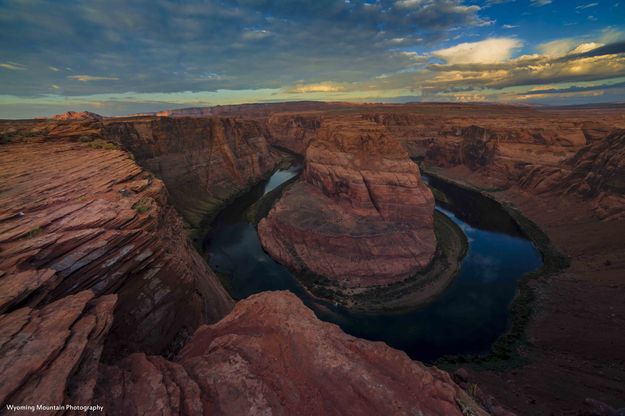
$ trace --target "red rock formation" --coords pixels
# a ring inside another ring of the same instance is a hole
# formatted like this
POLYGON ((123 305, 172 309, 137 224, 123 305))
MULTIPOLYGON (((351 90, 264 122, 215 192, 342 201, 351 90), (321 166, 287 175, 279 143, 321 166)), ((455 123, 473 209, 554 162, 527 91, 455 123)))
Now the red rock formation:
POLYGON ((20 405, 62 405, 67 403, 78 404, 91 404, 98 373, 98 367, 104 341, 112 322, 116 296, 108 295, 94 299, 94 294, 88 290, 63 298, 40 309, 22 308, 0 316, 0 400, 0 404, 4 412, 7 404, 20 405))
POLYGON ((321 125, 321 114, 312 112, 301 114, 293 114, 289 113, 272 115, 267 120, 267 127, 271 144, 277 146, 287 149, 297 154, 304 156, 307 148, 311 141, 317 137, 318 131, 321 125))
POLYGON ((231 309, 232 301, 208 267, 186 238, 181 219, 168 203, 168 196, 162 182, 143 170, 124 152, 110 144, 97 142, 79 143, 44 138, 4 145, 0 154, 2 192, 0 200, 0 311, 10 311, 22 306, 41 306, 87 289, 99 296, 110 293, 119 293, 120 305, 117 309, 110 350, 123 346, 127 349, 160 352, 176 339, 191 333, 200 323, 217 321, 231 309))
POLYGON ((595 210, 602 219, 613 219, 625 215, 625 130, 616 129, 604 139, 595 141, 589 145, 582 148, 572 157, 566 160, 556 167, 548 167, 532 165, 526 167, 526 173, 520 182, 523 187, 537 193, 555 193, 574 194, 588 200, 593 200, 595 210))
POLYGON ((160 357, 133 354, 116 365, 105 368, 100 376, 97 401, 105 405, 108 415, 142 415, 165 414, 195 415, 202 414, 242 415, 253 414, 296 415, 447 415, 486 415, 483 410, 441 370, 426 367, 382 343, 361 340, 345 334, 335 325, 322 322, 291 292, 268 292, 252 296, 238 303, 232 313, 215 325, 200 327, 175 361, 169 361, 160 357))
POLYGON ((50 118, 55 120, 66 121, 84 121, 89 120, 93 121, 102 120, 103 117, 95 113, 87 111, 77 112, 73 111, 69 111, 62 114, 55 115, 50 118))
POLYGON ((498 147, 498 142, 496 134, 478 126, 473 125, 469 127, 461 129, 458 133, 462 140, 456 141, 448 141, 443 145, 438 141, 432 141, 427 150, 426 156, 428 161, 440 166, 451 166, 463 164, 474 170, 487 166, 493 163, 498 147))
POLYGON ((269 148, 261 123, 253 121, 242 121, 226 118, 183 119, 179 118, 148 118, 136 120, 130 119, 106 123, 100 134, 110 140, 120 143, 133 154, 137 162, 163 180, 168 188, 172 203, 182 214, 187 222, 196 227, 210 214, 214 214, 227 201, 243 190, 247 189, 269 175, 282 157, 269 148))
POLYGON ((433 225, 434 200, 430 191, 421 181, 418 168, 408 157, 401 145, 376 125, 356 118, 344 120, 326 120, 316 140, 307 148, 304 178, 285 191, 282 198, 258 225, 259 235, 264 248, 275 258, 296 270, 309 270, 316 274, 331 278, 335 284, 350 287, 363 287, 381 285, 400 280, 425 267, 433 256, 436 246, 433 225))

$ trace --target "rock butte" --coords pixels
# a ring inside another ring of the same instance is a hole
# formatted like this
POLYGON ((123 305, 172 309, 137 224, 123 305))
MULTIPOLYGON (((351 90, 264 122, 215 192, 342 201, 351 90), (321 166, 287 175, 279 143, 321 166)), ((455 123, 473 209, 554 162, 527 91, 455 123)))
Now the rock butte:
POLYGON ((388 135, 381 126, 358 117, 335 120, 324 120, 315 139, 306 151, 305 168, 302 180, 290 187, 266 217, 258 225, 259 236, 264 247, 273 257, 295 269, 331 278, 337 285, 358 288, 389 284, 403 279, 426 266, 432 258, 436 249, 433 221, 434 199, 430 190, 421 181, 418 167, 410 159, 400 143, 388 135))
POLYGON ((613 330, 624 313, 625 229, 623 195, 623 133, 625 117, 624 108, 539 109, 490 105, 381 105, 323 104, 306 102, 176 110, 167 117, 141 116, 124 118, 66 117, 56 120, 0 121, 0 379, 0 404, 32 401, 106 403, 106 414, 194 414, 216 412, 238 414, 270 409, 275 414, 353 414, 352 408, 363 414, 480 414, 509 415, 486 391, 520 414, 578 414, 584 409, 599 415, 615 414, 623 404, 625 333, 613 330), (390 203, 374 206, 362 187, 349 188, 354 205, 332 193, 341 180, 371 163, 379 173, 406 162, 396 143, 438 174, 467 183, 512 204, 537 223, 574 259, 570 268, 551 278, 532 281, 536 309, 527 327, 528 343, 518 346, 526 364, 514 368, 456 372, 454 383, 444 371, 426 367, 387 346, 346 336, 336 326, 319 322, 301 302, 288 293, 265 293, 234 304, 185 235, 184 226, 197 227, 236 195, 267 176, 284 156, 274 147, 309 156, 309 164, 299 184, 329 199, 336 210, 348 209, 351 217, 393 218, 401 224, 404 214, 390 203), (383 143, 384 160, 360 162, 367 135, 383 143), (350 170, 336 165, 337 157, 348 157, 350 170), (481 404, 481 410, 460 386, 481 404))

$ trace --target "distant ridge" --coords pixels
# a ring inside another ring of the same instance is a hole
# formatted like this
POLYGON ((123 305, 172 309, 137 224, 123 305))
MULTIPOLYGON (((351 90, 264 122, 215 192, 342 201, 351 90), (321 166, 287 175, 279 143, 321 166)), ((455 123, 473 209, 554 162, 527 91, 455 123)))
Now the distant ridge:
POLYGON ((67 112, 60 114, 55 115, 50 118, 57 120, 102 120, 103 116, 92 112, 86 111, 77 112, 75 111, 67 111, 67 112))

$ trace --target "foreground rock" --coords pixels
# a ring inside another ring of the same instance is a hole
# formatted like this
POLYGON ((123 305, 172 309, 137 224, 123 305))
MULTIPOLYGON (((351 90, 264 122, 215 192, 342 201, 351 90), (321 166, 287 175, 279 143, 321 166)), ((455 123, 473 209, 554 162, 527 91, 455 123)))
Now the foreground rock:
MULTIPOLYGON (((50 304, 39 310, 26 307, 4 315, 0 315, 0 402, 4 413, 7 404, 18 405, 33 405, 37 404, 60 405, 68 403, 85 405, 92 403, 94 390, 98 373, 98 367, 104 340, 111 326, 116 299, 116 295, 109 295, 94 299, 94 294, 89 291, 83 291, 50 304)), ((58 414, 52 411, 47 414, 58 414)))
POLYGON ((307 271, 331 279, 331 285, 347 287, 365 287, 389 284, 403 279, 426 266, 432 258, 436 248, 436 241, 433 228, 434 199, 430 191, 421 180, 418 167, 412 162, 400 144, 373 123, 356 119, 327 120, 306 152, 306 165, 302 180, 287 189, 280 200, 258 226, 260 239, 266 250, 279 261, 299 271, 307 271))
POLYGON ((486 414, 468 395, 453 382, 447 373, 410 360, 406 355, 383 344, 361 340, 345 334, 335 325, 321 322, 296 296, 288 292, 274 292, 255 295, 238 303, 232 313, 217 324, 200 327, 175 361, 169 361, 160 357, 133 354, 116 365, 105 368, 100 376, 97 402, 104 404, 108 415, 199 414, 248 415, 262 414, 285 415, 482 415, 486 414))
POLYGON ((0 196, 0 312, 9 312, 23 306, 39 307, 88 289, 98 296, 117 292, 119 301, 111 337, 107 339, 109 353, 116 354, 137 350, 159 353, 190 335, 199 324, 218 320, 230 310, 232 301, 215 276, 188 241, 180 218, 168 202, 168 196, 162 182, 143 170, 125 153, 109 143, 96 141, 84 143, 33 137, 25 141, 3 145, 0 154, 2 192, 0 196))

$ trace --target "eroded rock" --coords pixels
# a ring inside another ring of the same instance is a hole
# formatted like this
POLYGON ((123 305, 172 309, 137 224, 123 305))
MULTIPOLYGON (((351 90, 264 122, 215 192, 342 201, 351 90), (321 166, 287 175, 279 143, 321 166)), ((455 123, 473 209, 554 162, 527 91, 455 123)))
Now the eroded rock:
POLYGON ((335 325, 322 322, 291 292, 268 292, 252 296, 238 303, 232 313, 216 324, 200 327, 175 361, 169 361, 159 357, 133 354, 118 364, 105 368, 99 378, 98 401, 104 404, 109 415, 200 414, 245 415, 252 414, 295 415, 416 415, 483 415, 487 414, 443 371, 426 367, 382 343, 362 340, 345 334, 335 325))
POLYGON ((330 278, 335 284, 350 287, 363 287, 381 285, 400 280, 425 267, 432 258, 436 247, 433 225, 434 198, 421 180, 418 167, 409 158, 402 146, 375 124, 359 119, 326 121, 306 152, 306 165, 302 180, 287 189, 280 200, 258 226, 260 239, 266 250, 279 261, 297 270, 306 271, 330 278))

